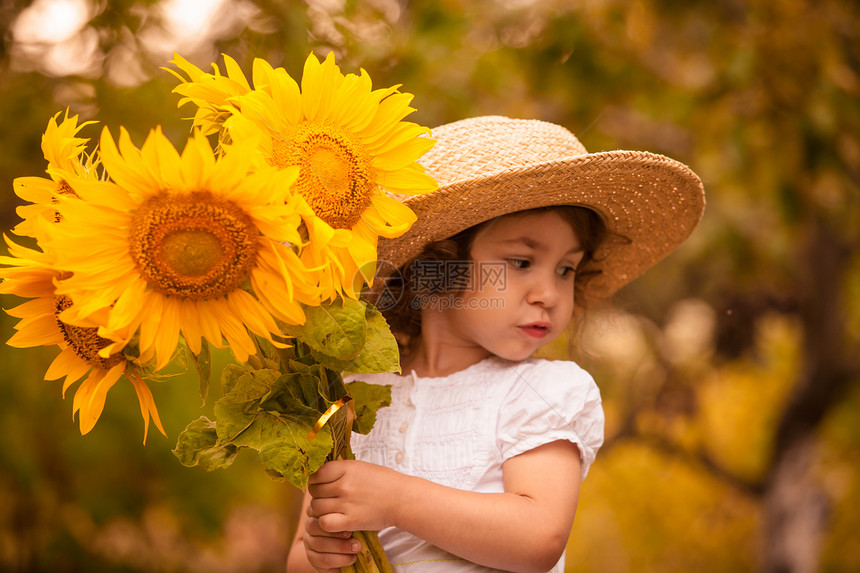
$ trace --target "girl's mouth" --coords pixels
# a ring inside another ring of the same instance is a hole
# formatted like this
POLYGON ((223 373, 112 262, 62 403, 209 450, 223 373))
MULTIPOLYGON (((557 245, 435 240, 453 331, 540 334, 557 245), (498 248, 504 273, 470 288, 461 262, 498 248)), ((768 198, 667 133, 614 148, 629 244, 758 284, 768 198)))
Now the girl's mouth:
POLYGON ((527 335, 534 338, 544 338, 551 332, 551 323, 538 322, 519 326, 518 328, 527 335))

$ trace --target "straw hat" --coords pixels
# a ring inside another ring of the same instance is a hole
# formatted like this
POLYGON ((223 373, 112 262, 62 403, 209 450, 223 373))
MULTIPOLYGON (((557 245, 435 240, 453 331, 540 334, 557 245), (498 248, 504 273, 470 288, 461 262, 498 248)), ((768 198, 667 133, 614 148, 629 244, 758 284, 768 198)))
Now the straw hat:
POLYGON ((702 216, 705 203, 703 187, 699 178, 684 164, 661 155, 638 151, 614 151, 589 153, 573 134, 561 126, 543 121, 514 119, 498 116, 486 116, 462 120, 434 128, 431 133, 438 143, 420 160, 427 172, 437 180, 440 188, 428 194, 411 197, 403 201, 419 216, 417 222, 401 237, 379 240, 379 259, 398 268, 418 254, 427 243, 447 238, 467 228, 500 216, 523 210, 552 205, 575 205, 591 208, 603 218, 610 235, 625 239, 607 241, 595 254, 593 265, 602 271, 588 283, 589 297, 606 298, 668 254, 688 237, 702 216))

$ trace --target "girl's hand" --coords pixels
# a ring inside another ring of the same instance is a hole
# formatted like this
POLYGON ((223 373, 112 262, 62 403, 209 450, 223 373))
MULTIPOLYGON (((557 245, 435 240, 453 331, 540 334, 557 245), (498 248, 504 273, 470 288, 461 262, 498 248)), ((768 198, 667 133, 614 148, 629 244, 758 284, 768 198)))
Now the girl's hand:
POLYGON ((487 567, 523 573, 546 572, 556 564, 563 553, 569 537, 578 501, 580 476, 580 456, 578 446, 566 440, 559 440, 538 447, 507 460, 503 466, 504 492, 485 493, 456 489, 365 462, 353 460, 329 462, 309 478, 306 515, 317 525, 305 527, 309 533, 336 538, 328 542, 348 541, 336 535, 356 531, 377 531, 385 527, 394 526, 468 561, 487 567))
POLYGON ((360 543, 351 537, 351 532, 330 533, 321 528, 318 519, 310 517, 305 520, 305 526, 303 541, 308 562, 318 573, 339 573, 341 567, 348 566, 355 562, 357 553, 360 549, 360 543))
POLYGON ((393 504, 397 499, 395 489, 401 475, 396 471, 377 465, 355 460, 329 461, 310 477, 308 484, 308 492, 312 498, 308 507, 308 516, 315 518, 322 530, 330 534, 355 531, 376 531, 393 524, 393 504))

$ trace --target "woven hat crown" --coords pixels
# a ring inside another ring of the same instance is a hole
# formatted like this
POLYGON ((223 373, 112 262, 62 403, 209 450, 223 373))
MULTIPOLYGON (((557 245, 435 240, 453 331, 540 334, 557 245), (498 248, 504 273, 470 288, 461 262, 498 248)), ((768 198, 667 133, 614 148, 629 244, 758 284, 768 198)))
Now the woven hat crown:
POLYGON ((574 135, 564 127, 544 121, 511 119, 499 116, 486 116, 463 122, 457 122, 435 128, 432 135, 440 142, 420 159, 427 172, 435 178, 441 187, 460 181, 502 172, 513 172, 520 168, 545 162, 550 158, 564 157, 568 158, 587 154, 586 149, 574 135))

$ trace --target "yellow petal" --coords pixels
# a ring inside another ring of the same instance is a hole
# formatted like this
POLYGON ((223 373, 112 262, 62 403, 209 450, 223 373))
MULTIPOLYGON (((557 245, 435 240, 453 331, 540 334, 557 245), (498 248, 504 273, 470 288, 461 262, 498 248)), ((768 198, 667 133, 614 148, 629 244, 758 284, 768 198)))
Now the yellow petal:
POLYGON ((252 332, 264 337, 269 338, 270 333, 277 333, 278 329, 277 325, 269 313, 266 313, 260 303, 250 294, 242 290, 237 290, 226 297, 233 313, 237 316, 241 316, 243 321, 252 332))
POLYGON ((52 314, 42 319, 29 321, 22 329, 17 331, 7 342, 8 345, 17 348, 23 348, 39 346, 50 346, 62 343, 64 340, 55 319, 52 314))
POLYGON ((222 54, 225 62, 225 68, 230 79, 240 84, 243 89, 250 90, 251 88, 244 74, 239 66, 233 58, 225 54, 222 54))
POLYGON ((362 221, 370 226, 380 236, 391 238, 399 236, 406 232, 417 219, 413 211, 398 200, 382 195, 377 195, 372 198, 372 207, 366 210, 362 217, 362 221))
POLYGON ((156 293, 148 292, 141 302, 142 307, 146 309, 146 313, 141 316, 139 344, 142 352, 156 345, 156 339, 160 334, 160 330, 162 327, 162 316, 164 312, 164 308, 165 298, 160 296, 156 293))
POLYGON ((378 179, 380 187, 391 193, 405 195, 411 195, 428 193, 438 189, 438 184, 432 177, 426 174, 421 166, 416 163, 406 168, 393 172, 383 172, 378 179))
POLYGON ((103 369, 94 369, 77 390, 73 402, 73 414, 78 411, 81 434, 84 435, 91 431, 97 422, 104 408, 107 393, 119 379, 125 370, 126 364, 122 362, 107 371, 103 369))
POLYGON ((150 418, 151 417, 156 426, 161 433, 166 437, 166 433, 162 425, 151 390, 137 372, 129 377, 135 389, 139 402, 143 419, 145 424, 143 442, 145 446, 148 431, 150 418))
POLYGON ((155 340, 156 354, 156 369, 162 369, 168 364, 172 357, 177 345, 180 331, 180 306, 181 302, 174 297, 165 297, 163 300, 163 310, 161 323, 158 327, 159 331, 155 340))
POLYGON ((224 348, 220 328, 215 314, 217 310, 210 302, 202 301, 195 301, 194 303, 202 335, 206 338, 209 343, 219 348, 224 348))
POLYGON ((90 370, 89 366, 75 354, 74 350, 69 347, 67 347, 52 361, 44 377, 45 380, 55 380, 65 376, 66 380, 63 390, 63 394, 68 386, 80 378, 90 370))
POLYGON ((7 310, 6 313, 13 317, 22 318, 31 318, 45 316, 52 320, 55 310, 55 303, 53 299, 52 293, 49 289, 45 296, 40 296, 7 310))
POLYGON ((388 137, 392 129, 396 127, 398 122, 416 110, 408 106, 412 98, 412 94, 402 93, 397 93, 390 96, 380 102, 374 119, 368 127, 359 134, 368 146, 373 146, 377 140, 384 137, 388 137))
POLYGON ((124 291, 118 298, 112 308, 109 317, 108 324, 108 328, 114 330, 119 330, 140 321, 140 308, 146 297, 146 283, 140 279, 129 283, 124 291))
POLYGON ((195 355, 200 354, 201 350, 201 330, 199 317, 196 306, 193 301, 177 301, 179 313, 179 323, 181 326, 181 330, 183 337, 189 348, 195 355))
POLYGON ((398 143, 396 147, 391 147, 391 151, 385 151, 373 157, 373 167, 378 170, 387 171, 392 171, 404 168, 410 165, 422 156, 435 145, 435 140, 424 137, 413 137, 403 142, 398 143))
POLYGON ((268 75, 272 98, 276 109, 280 110, 284 122, 289 125, 294 125, 300 121, 302 112, 301 105, 301 96, 298 85, 282 67, 272 71, 268 75))
POLYGON ((221 331, 228 343, 234 355, 239 362, 246 362, 249 356, 255 354, 255 347, 243 324, 229 311, 228 302, 224 299, 211 302, 220 309, 215 315, 221 331))

